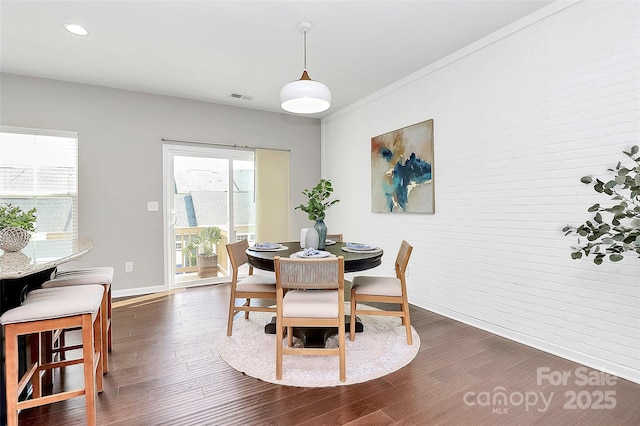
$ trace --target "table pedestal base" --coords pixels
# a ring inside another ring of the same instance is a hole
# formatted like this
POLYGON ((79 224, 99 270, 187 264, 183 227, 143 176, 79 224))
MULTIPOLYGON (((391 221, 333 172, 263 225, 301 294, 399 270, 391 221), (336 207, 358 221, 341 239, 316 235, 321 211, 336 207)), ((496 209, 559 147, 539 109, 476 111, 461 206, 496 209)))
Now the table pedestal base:
MULTIPOLYGON (((294 337, 300 339, 303 347, 314 348, 322 348, 326 347, 327 341, 330 337, 338 333, 338 327, 332 327, 326 328, 320 327, 294 327, 293 331, 294 337)), ((264 330, 265 334, 276 334, 276 317, 272 317, 270 323, 266 324, 264 330)), ((356 317, 356 333, 363 331, 363 325, 359 317, 356 317)), ((350 329, 350 321, 351 317, 345 315, 345 333, 349 333, 350 329)))

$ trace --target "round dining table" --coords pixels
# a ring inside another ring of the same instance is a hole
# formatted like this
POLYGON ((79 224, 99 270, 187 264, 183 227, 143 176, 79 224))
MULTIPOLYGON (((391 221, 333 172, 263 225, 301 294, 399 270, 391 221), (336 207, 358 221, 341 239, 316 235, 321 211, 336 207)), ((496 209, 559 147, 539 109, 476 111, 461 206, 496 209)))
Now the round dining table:
MULTIPOLYGON (((344 262, 345 272, 356 272, 371 269, 380 265, 384 251, 378 247, 377 250, 356 252, 342 250, 344 249, 349 250, 346 243, 342 242, 338 242, 324 247, 321 251, 326 251, 336 256, 344 256, 344 262)), ((303 250, 298 241, 294 242, 281 242, 282 248, 272 251, 256 250, 251 247, 246 250, 249 265, 262 270, 274 271, 274 259, 276 256, 285 257, 289 257, 293 254, 303 250)))
MULTIPOLYGON (((374 268, 380 265, 384 250, 378 248, 374 250, 357 252, 350 250, 345 242, 338 242, 327 246, 321 251, 326 251, 336 256, 344 256, 344 272, 356 272, 374 268)), ((249 264, 256 268, 269 271, 274 271, 274 260, 275 256, 289 257, 293 254, 302 251, 301 245, 297 242, 280 242, 282 247, 271 251, 256 250, 251 247, 246 250, 249 264)), ((293 333, 299 333, 305 343, 305 347, 325 347, 327 336, 337 333, 337 328, 314 328, 295 328, 293 333), (328 329, 332 331, 327 333, 328 329)), ((276 317, 274 316, 264 327, 265 334, 276 334, 276 317)), ((355 332, 363 332, 363 325, 359 318, 356 318, 355 332)), ((345 314, 345 331, 349 331, 351 317, 345 314)))

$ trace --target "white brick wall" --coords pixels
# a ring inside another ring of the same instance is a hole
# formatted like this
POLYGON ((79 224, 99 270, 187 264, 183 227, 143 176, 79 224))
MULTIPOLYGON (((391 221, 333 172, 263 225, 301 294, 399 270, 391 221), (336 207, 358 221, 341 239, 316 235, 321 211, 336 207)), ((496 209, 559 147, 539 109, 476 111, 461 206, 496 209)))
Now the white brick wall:
POLYGON ((326 221, 331 232, 344 232, 346 239, 378 243, 385 249, 384 263, 375 273, 391 275, 395 254, 403 238, 415 246, 409 269, 409 290, 412 303, 573 360, 640 382, 640 260, 630 255, 621 263, 595 266, 591 260, 571 261, 570 247, 576 239, 565 237, 561 230, 567 223, 578 224, 589 217, 588 206, 608 200, 578 180, 588 174, 600 175, 624 158, 620 151, 640 142, 640 2, 581 2, 576 4, 558 3, 495 34, 413 76, 323 121, 323 177, 330 178, 342 202, 329 209, 326 221), (436 215, 395 215, 371 213, 370 176, 370 137, 432 118, 435 122, 435 155, 436 215))

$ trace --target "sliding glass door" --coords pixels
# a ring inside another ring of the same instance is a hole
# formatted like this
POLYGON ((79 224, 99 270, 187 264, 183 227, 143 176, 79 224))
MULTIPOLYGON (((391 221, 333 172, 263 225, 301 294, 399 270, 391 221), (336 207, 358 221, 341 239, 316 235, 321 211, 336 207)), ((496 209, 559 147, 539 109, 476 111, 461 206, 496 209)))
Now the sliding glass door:
POLYGON ((225 244, 245 239, 255 241, 255 179, 253 150, 229 149, 207 146, 165 145, 163 150, 165 191, 164 204, 165 230, 165 281, 168 288, 227 282, 231 273, 225 244))

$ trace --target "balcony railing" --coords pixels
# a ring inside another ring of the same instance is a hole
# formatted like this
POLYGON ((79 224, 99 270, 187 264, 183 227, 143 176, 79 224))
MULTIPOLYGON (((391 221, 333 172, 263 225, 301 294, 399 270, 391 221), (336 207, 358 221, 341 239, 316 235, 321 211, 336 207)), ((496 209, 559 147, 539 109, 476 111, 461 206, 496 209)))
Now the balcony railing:
MULTIPOLYGON (((176 257, 176 274, 193 273, 197 272, 197 254, 195 250, 183 252, 182 248, 188 245, 195 234, 199 234, 205 227, 178 227, 174 228, 176 257)), ((216 245, 214 250, 218 257, 218 267, 219 275, 225 276, 229 275, 229 269, 228 255, 226 249, 226 245, 229 241, 229 232, 221 226, 222 240, 216 245)), ((250 241, 254 241, 253 225, 240 225, 235 227, 236 236, 236 240, 247 239, 250 241)))

